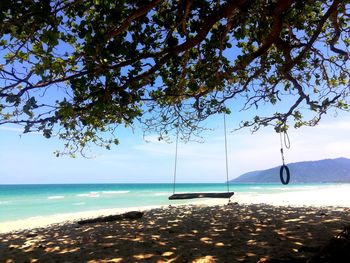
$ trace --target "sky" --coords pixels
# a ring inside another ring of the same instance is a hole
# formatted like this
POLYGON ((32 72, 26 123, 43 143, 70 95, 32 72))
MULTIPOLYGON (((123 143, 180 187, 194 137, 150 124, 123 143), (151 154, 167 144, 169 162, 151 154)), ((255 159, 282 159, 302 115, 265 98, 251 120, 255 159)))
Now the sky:
MULTIPOLYGON (((174 170, 175 143, 158 142, 156 135, 150 136, 145 139, 140 131, 133 132, 129 130, 122 131, 120 137, 120 145, 108 150, 93 147, 90 152, 91 158, 78 157, 72 158, 67 156, 56 158, 53 152, 58 149, 62 149, 64 142, 54 138, 48 139, 37 133, 23 134, 19 126, 0 126, 0 184, 36 184, 65 183, 172 183, 174 170)), ((328 114, 317 127, 303 127, 297 130, 291 129, 289 135, 291 142, 291 148, 285 151, 285 159, 287 163, 332 158, 345 157, 350 158, 350 113, 339 113, 336 117, 332 114, 328 114)), ((225 161, 224 134, 222 116, 215 116, 209 122, 209 126, 214 130, 204 133, 204 142, 200 143, 196 142, 179 143, 178 151, 177 182, 207 183, 214 182, 226 182, 225 161)), ((227 127, 229 174, 229 178, 232 179, 246 172, 265 169, 281 165, 280 144, 280 137, 269 127, 252 134, 248 129, 231 132, 236 128, 237 118, 234 114, 227 116, 227 127)))

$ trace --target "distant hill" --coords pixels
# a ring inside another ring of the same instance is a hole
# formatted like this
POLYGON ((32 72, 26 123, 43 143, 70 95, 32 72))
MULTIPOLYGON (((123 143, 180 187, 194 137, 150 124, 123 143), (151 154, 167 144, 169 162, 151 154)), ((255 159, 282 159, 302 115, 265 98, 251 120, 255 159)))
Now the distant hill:
MULTIPOLYGON (((334 159, 327 159, 316 161, 311 161, 299 162, 288 164, 289 169, 291 174, 291 183, 328 183, 345 182, 350 183, 350 159, 344 158, 338 158, 334 159)), ((276 183, 280 182, 279 172, 280 166, 269 169, 249 172, 244 174, 235 179, 231 180, 230 183, 276 183)))

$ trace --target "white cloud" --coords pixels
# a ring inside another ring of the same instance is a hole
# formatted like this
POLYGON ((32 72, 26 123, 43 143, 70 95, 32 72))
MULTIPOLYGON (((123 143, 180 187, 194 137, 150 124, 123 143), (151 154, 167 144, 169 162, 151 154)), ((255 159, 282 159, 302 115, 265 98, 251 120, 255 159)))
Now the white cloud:
POLYGON ((42 134, 39 132, 35 131, 28 133, 24 134, 23 131, 24 133, 24 128, 20 128, 7 126, 0 125, 0 131, 8 132, 19 133, 21 136, 23 133, 23 136, 31 134, 42 134))
POLYGON ((5 131, 7 131, 19 133, 23 133, 23 128, 18 128, 6 126, 0 126, 0 130, 5 131))
POLYGON ((339 122, 332 121, 334 122, 326 123, 320 123, 318 127, 320 129, 335 131, 349 131, 350 133, 350 122, 348 121, 337 121, 339 122))

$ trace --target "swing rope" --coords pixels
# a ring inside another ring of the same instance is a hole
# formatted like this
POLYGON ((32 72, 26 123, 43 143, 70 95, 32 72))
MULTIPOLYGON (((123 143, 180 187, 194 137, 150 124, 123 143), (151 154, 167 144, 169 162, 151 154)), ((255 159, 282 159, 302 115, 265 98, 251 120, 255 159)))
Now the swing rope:
POLYGON ((173 194, 175 194, 176 183, 177 167, 178 151, 178 147, 179 131, 179 119, 177 123, 176 141, 175 155, 174 166, 174 175, 173 190, 173 194))
POLYGON ((279 135, 280 133, 280 142, 281 148, 280 149, 282 161, 282 164, 285 165, 284 151, 283 146, 282 134, 280 131, 279 135))
POLYGON ((225 112, 223 116, 224 120, 224 133, 225 137, 224 135, 225 141, 225 156, 226 172, 226 176, 227 192, 231 191, 229 189, 229 177, 228 162, 227 145, 227 138, 226 121, 226 116, 225 112))
POLYGON ((282 137, 282 132, 279 132, 280 136, 280 140, 281 150, 280 148, 282 160, 283 165, 285 165, 284 152, 284 146, 286 149, 290 149, 291 145, 289 136, 287 132, 285 131, 283 131, 283 140, 282 137))
MULTIPOLYGON (((225 159, 226 173, 226 177, 227 193, 231 192, 230 191, 229 186, 229 173, 228 164, 227 137, 226 119, 226 115, 224 113, 224 135, 225 141, 224 139, 225 145, 225 159)), ((174 167, 174 171, 173 178, 174 176, 173 185, 173 194, 175 194, 176 190, 176 182, 177 170, 178 152, 179 132, 179 120, 178 118, 177 127, 176 137, 175 150, 174 167)))

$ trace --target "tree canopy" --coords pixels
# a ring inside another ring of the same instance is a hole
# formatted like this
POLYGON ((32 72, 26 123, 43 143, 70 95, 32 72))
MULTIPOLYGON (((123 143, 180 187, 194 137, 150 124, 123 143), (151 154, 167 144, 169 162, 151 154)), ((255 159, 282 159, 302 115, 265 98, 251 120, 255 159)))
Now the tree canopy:
POLYGON ((157 132, 160 138, 166 138, 169 132, 178 129, 184 137, 196 132, 201 126, 201 122, 213 114, 230 112, 228 105, 241 101, 243 110, 267 104, 278 105, 285 102, 286 107, 276 107, 276 111, 268 116, 259 115, 250 120, 243 120, 241 126, 256 129, 262 126, 273 125, 278 132, 290 126, 315 125, 330 108, 349 110, 349 68, 350 20, 349 1, 331 0, 232 0, 220 1, 198 0, 119 0, 48 0, 38 1, 16 0, 1 0, 0 8, 0 124, 13 123, 23 125, 24 132, 41 131, 47 139, 55 134, 66 141, 67 152, 73 152, 93 143, 106 147, 119 142, 113 131, 120 125, 141 124, 145 131, 157 132))

